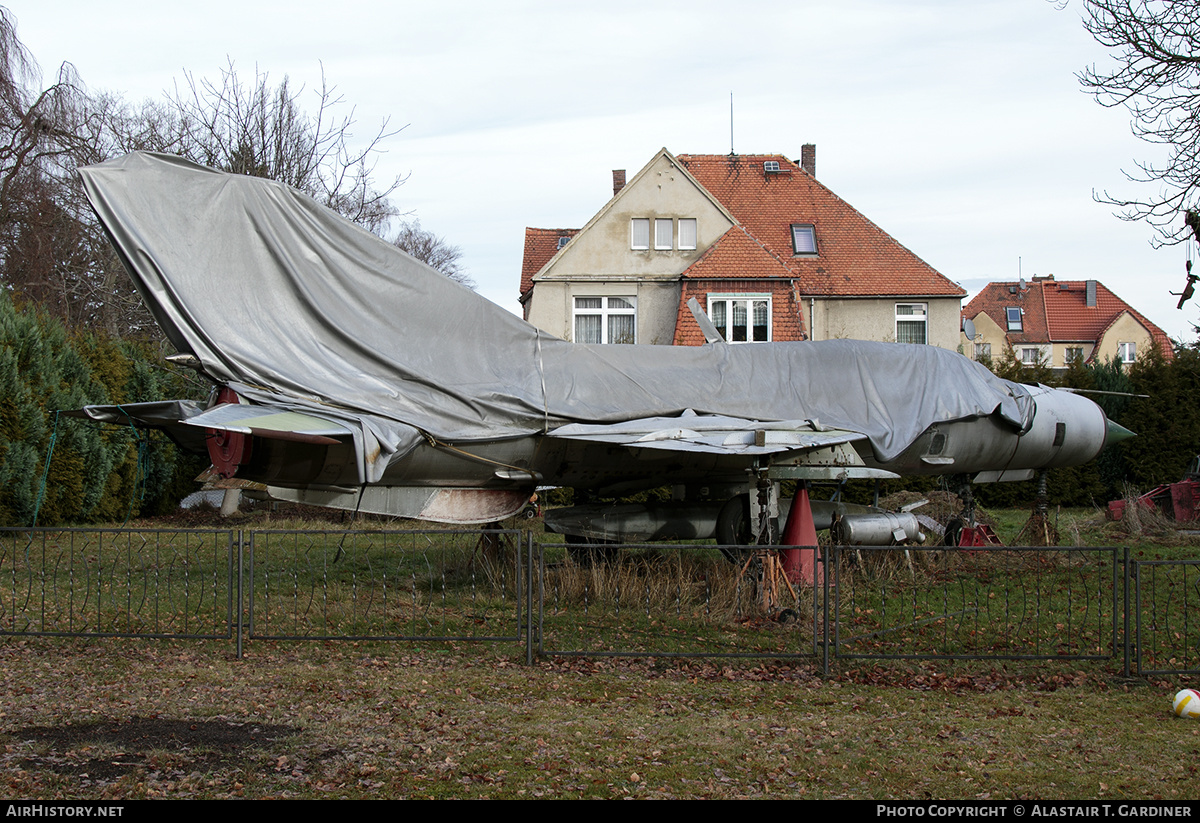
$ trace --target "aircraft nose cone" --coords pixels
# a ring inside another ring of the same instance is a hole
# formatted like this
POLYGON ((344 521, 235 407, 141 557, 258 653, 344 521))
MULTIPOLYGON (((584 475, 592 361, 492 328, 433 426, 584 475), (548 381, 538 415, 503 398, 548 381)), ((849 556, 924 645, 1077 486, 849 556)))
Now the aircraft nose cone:
POLYGON ((1133 432, 1110 419, 1107 422, 1107 427, 1104 445, 1105 447, 1137 435, 1133 432))

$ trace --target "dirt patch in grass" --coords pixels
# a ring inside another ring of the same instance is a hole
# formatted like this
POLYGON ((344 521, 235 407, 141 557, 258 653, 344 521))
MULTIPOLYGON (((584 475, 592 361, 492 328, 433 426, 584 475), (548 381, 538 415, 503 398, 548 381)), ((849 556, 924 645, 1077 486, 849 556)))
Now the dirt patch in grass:
POLYGON ((12 738, 37 744, 44 754, 25 758, 20 765, 27 769, 43 768, 61 775, 72 775, 83 780, 113 780, 140 768, 152 769, 157 761, 168 760, 181 772, 203 771, 230 766, 249 758, 283 738, 300 733, 297 728, 279 724, 239 723, 216 719, 172 719, 134 717, 89 723, 49 726, 28 726, 12 733, 12 738), (97 748, 106 751, 103 756, 93 756, 97 748))

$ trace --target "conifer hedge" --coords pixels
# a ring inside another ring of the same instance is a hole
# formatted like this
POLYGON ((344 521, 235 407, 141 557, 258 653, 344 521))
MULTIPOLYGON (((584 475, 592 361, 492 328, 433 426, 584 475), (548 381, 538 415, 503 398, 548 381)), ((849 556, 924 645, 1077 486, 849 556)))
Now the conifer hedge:
POLYGON ((147 342, 107 339, 91 333, 69 333, 61 323, 30 306, 17 307, 7 293, 0 293, 0 525, 33 525, 55 525, 122 522, 128 518, 158 513, 176 507, 181 496, 196 488, 192 478, 208 462, 191 459, 160 434, 113 426, 102 427, 56 413, 90 404, 122 403, 202 395, 204 387, 186 384, 184 378, 164 368, 155 346, 147 342), (46 463, 53 442, 52 459, 46 463))

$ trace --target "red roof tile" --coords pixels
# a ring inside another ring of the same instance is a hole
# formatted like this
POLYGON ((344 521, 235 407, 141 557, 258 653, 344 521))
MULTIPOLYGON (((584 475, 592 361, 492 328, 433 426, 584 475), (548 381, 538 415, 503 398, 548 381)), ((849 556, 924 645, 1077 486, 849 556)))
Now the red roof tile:
POLYGON ((520 285, 520 296, 523 300, 533 286, 533 277, 559 250, 559 237, 573 237, 581 230, 577 229, 545 229, 528 227, 525 231, 525 243, 520 285))
POLYGON ((686 303, 692 297, 696 297, 702 309, 707 309, 707 298, 709 294, 728 293, 763 293, 771 295, 771 341, 795 341, 807 339, 804 330, 803 306, 788 281, 774 280, 757 280, 738 277, 731 280, 683 280, 674 339, 674 345, 701 345, 705 343, 704 336, 686 303))
POLYGON ((777 277, 795 279, 796 275, 786 262, 756 238, 744 226, 733 226, 682 273, 682 277, 694 279, 703 278, 752 278, 777 277))
POLYGON ((678 155, 677 160, 758 240, 800 278, 802 293, 812 295, 882 296, 964 296, 965 291, 912 253, 797 165, 781 155, 678 155), (791 231, 792 224, 814 225, 818 252, 816 256, 794 256, 791 231), (764 173, 765 161, 778 161, 780 173, 764 173))
POLYGON ((990 283, 964 307, 963 316, 972 318, 986 312, 1002 329, 1006 328, 1004 308, 1011 305, 1021 305, 1027 308, 1026 318, 1033 318, 1034 322, 1027 321, 1022 335, 1010 334, 1012 342, 1098 342, 1105 332, 1122 313, 1127 312, 1147 329, 1165 357, 1173 357, 1173 347, 1167 334, 1102 284, 1095 280, 1096 294, 1095 306, 1087 306, 1087 281, 1060 281, 1045 279, 1025 284, 1023 293, 1018 282, 990 283))
POLYGON ((755 238, 743 226, 734 226, 707 249, 704 254, 683 272, 680 304, 678 310, 674 345, 699 345, 704 343, 704 336, 686 304, 693 295, 706 308, 708 295, 718 293, 766 293, 772 295, 771 339, 775 341, 805 340, 802 306, 794 287, 795 275, 779 257, 755 238))
POLYGON ((1047 326, 1045 308, 1039 283, 1025 284, 1014 282, 988 283, 988 285, 963 308, 963 316, 972 318, 984 312, 1003 329, 1008 330, 1006 309, 1012 307, 1022 309, 1022 331, 1005 332, 1010 343, 1043 343, 1051 340, 1047 326))

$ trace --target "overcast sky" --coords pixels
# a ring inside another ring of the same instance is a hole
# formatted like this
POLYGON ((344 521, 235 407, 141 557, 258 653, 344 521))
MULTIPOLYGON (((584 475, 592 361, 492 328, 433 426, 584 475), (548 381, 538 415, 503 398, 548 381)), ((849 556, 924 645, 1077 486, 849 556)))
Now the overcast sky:
POLYGON ((817 143, 817 179, 971 294, 987 282, 1054 273, 1059 279, 1099 279, 1174 337, 1194 340, 1200 305, 1173 308, 1184 279, 1185 247, 1153 250, 1149 226, 1121 222, 1093 198, 1093 191, 1149 196, 1153 189, 1126 181, 1122 171, 1160 155, 1132 137, 1125 111, 1104 109, 1080 90, 1075 72, 1111 58, 1082 28, 1078 1, 1061 9, 1046 0, 811 0, 670 3, 645 0, 579 4, 542 2, 330 3, 207 0, 204 4, 9 0, 21 38, 51 79, 62 61, 71 61, 91 90, 119 92, 133 101, 160 96, 187 72, 215 78, 230 59, 247 78, 257 69, 317 87, 321 70, 355 109, 359 135, 373 133, 384 119, 405 129, 389 141, 377 177, 407 176, 394 201, 426 228, 462 247, 464 264, 485 296, 516 312, 524 226, 581 227, 611 196, 611 170, 624 167, 632 177, 663 145, 676 154, 730 152, 730 93, 733 97, 733 148, 739 153, 780 153, 796 160, 803 142, 817 143))

